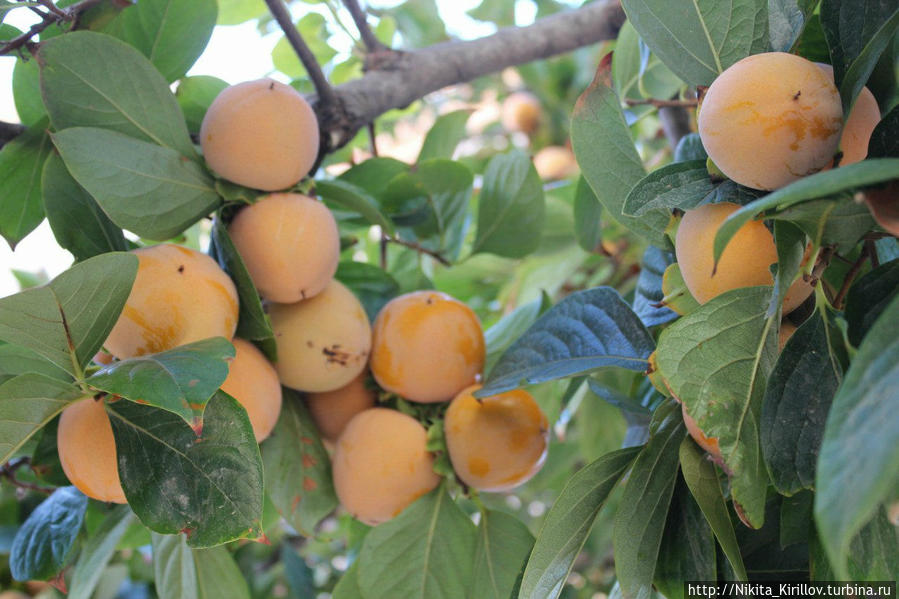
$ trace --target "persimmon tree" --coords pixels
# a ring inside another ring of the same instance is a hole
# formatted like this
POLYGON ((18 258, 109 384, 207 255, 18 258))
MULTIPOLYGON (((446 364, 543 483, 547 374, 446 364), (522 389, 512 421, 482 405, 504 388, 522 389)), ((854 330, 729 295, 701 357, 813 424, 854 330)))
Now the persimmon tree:
POLYGON ((18 10, 37 14, 25 32, 0 21, 0 60, 15 62, 12 87, 20 123, 0 123, 0 233, 12 249, 45 219, 75 264, 49 282, 21 276, 22 291, 0 299, 0 589, 82 598, 159 597, 509 598, 685 596, 684 581, 895 580, 899 569, 899 241, 899 6, 885 0, 597 0, 577 6, 555 0, 484 0, 468 13, 497 32, 468 42, 450 39, 433 0, 410 0, 389 8, 362 7, 356 0, 137 0, 0 1, 0 19, 18 10), (189 73, 217 27, 250 21, 283 35, 271 54, 280 80, 229 88, 231 97, 276 90, 281 108, 254 113, 233 130, 228 110, 208 107, 231 82, 189 73), (384 149, 413 124, 423 130, 415 157, 399 160, 384 149), (255 137, 253 123, 290 137, 272 149, 255 137), (251 164, 270 150, 296 173, 251 164), (514 27, 518 3, 537 9, 533 25, 514 27), (548 148, 560 164, 550 169, 531 157, 548 148), (301 136, 300 168, 283 154, 301 136), (741 71, 761 61, 787 67, 741 71))

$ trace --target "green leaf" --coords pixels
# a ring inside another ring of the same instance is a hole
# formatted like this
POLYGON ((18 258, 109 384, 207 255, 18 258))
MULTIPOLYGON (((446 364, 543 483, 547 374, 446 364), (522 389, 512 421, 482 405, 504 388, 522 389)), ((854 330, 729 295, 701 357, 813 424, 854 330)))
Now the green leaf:
POLYGON ((696 0, 685 6, 662 0, 623 0, 622 4, 629 19, 643 40, 674 73, 690 85, 710 85, 717 75, 736 62, 749 55, 765 51, 768 46, 768 19, 767 0, 736 0, 722 3, 716 0, 696 0))
POLYGON ((595 252, 601 247, 602 235, 602 225, 601 220, 602 206, 583 176, 578 179, 574 200, 573 212, 575 227, 575 236, 581 248, 589 252, 595 252))
POLYGON ((217 25, 236 25, 262 16, 267 13, 267 8, 263 0, 218 0, 218 12, 217 25))
POLYGON ((702 511, 738 580, 743 581, 748 580, 739 545, 715 467, 707 458, 705 453, 689 438, 685 438, 679 449, 679 456, 681 471, 693 497, 702 511))
POLYGON ((678 473, 678 448, 687 433, 677 403, 671 402, 656 409, 650 429, 650 439, 634 462, 622 495, 620 505, 615 517, 613 536, 615 560, 615 571, 624 597, 646 596, 650 591, 669 508, 678 473))
POLYGON ((64 487, 58 489, 39 505, 17 531, 10 553, 9 566, 13 579, 20 581, 48 579, 56 575, 66 563, 82 525, 88 501, 87 497, 74 487, 64 487))
POLYGON ((792 335, 781 353, 769 379, 762 407, 760 429, 763 454, 774 486, 781 494, 792 495, 801 489, 814 489, 815 467, 824 431, 825 418, 842 377, 842 369, 831 349, 833 330, 817 311, 792 335))
POLYGON ((663 276, 667 268, 674 263, 675 258, 673 253, 662 250, 654 246, 649 246, 644 252, 640 266, 640 273, 634 295, 633 306, 634 311, 646 327, 661 325, 676 319, 679 315, 668 307, 659 305, 665 296, 662 290, 663 276))
POLYGON ((358 586, 365 590, 365 599, 393 599, 400 597, 411 599, 430 599, 437 597, 448 599, 466 599, 470 596, 473 573, 473 556, 476 550, 477 534, 475 527, 466 514, 453 501, 443 484, 417 500, 391 520, 376 527, 367 534, 359 554, 358 586))
POLYGON ((894 298, 873 325, 862 343, 835 396, 827 420, 817 466, 815 508, 816 523, 831 562, 840 578, 847 577, 846 559, 851 539, 874 515, 879 505, 893 494, 899 484, 899 424, 894 416, 896 389, 899 384, 899 338, 895 334, 895 324, 899 319, 899 298, 894 298))
POLYGON ((40 85, 40 72, 38 62, 32 59, 26 60, 20 57, 17 61, 13 71, 12 86, 13 96, 17 113, 22 124, 26 126, 36 126, 40 120, 47 115, 41 96, 40 85))
POLYGON ((0 443, 0 464, 6 463, 33 435, 39 431, 68 405, 81 396, 82 392, 71 384, 36 373, 27 373, 15 377, 0 385, 0 443))
POLYGON ((5 382, 19 375, 29 373, 37 373, 65 383, 71 382, 71 376, 64 370, 43 358, 30 349, 11 344, 0 344, 0 384, 5 382))
POLYGON ((41 200, 41 172, 44 162, 52 149, 49 136, 46 131, 46 121, 42 121, 5 144, 0 151, 0 233, 13 248, 44 219, 44 212, 41 200))
POLYGON ((487 378, 483 388, 476 393, 479 398, 517 388, 526 382, 533 384, 583 374, 602 366, 615 366, 640 371, 645 370, 648 356, 654 349, 653 339, 637 316, 614 289, 605 286, 573 293, 551 308, 529 328, 527 332, 507 349, 487 378))
POLYGON ((474 569, 471 595, 485 599, 509 599, 511 591, 527 560, 534 543, 534 537, 523 523, 513 516, 500 511, 482 510, 478 527, 477 544, 474 555, 474 569))
POLYGON ((899 260, 893 260, 874 269, 860 278, 851 286, 846 299, 846 305, 844 315, 848 325, 848 340, 855 346, 859 346, 863 341, 877 319, 899 293, 899 260))
POLYGON ((799 271, 806 248, 806 237, 802 230, 787 222, 775 221, 774 226, 774 239, 778 257, 774 282, 774 288, 766 316, 771 317, 776 313, 799 271))
POLYGON ((238 293, 239 301, 239 315, 236 336, 245 339, 252 340, 262 348, 269 360, 276 361, 277 351, 270 319, 263 309, 258 292, 241 257, 237 251, 228 233, 227 228, 220 218, 216 217, 211 233, 210 254, 234 282, 238 293))
POLYGON ((393 223, 382 214, 375 199, 363 189, 340 179, 328 181, 316 181, 316 191, 330 207, 337 207, 358 214, 371 224, 380 226, 385 233, 392 235, 394 231, 393 223))
POLYGON ((452 159, 456 147, 466 136, 465 126, 471 114, 470 110, 464 109, 451 112, 440 116, 431 127, 425 138, 417 160, 420 163, 426 160, 435 158, 452 159))
POLYGON ((116 224, 145 238, 163 240, 176 236, 220 205, 221 200, 214 188, 212 179, 202 167, 173 150, 107 130, 87 127, 73 127, 51 135, 70 173, 97 201, 101 207, 116 224))
POLYGON ((625 21, 618 34, 612 59, 612 73, 616 91, 621 97, 635 99, 650 98, 669 98, 677 92, 683 83, 643 44, 630 21, 625 21))
POLYGON ((868 156, 870 158, 890 157, 895 158, 899 157, 899 103, 886 114, 882 118, 875 128, 869 141, 868 156))
POLYGON ((803 490, 790 497, 783 497, 780 509, 780 531, 779 540, 781 547, 787 547, 799 544, 808 544, 813 533, 813 507, 814 495, 812 491, 803 490))
POLYGON ((755 528, 763 523, 766 490, 769 480, 762 457, 759 439, 759 418, 768 376, 774 365, 777 353, 776 335, 777 329, 773 318, 765 318, 771 291, 771 287, 752 287, 732 290, 716 297, 701 306, 694 312, 676 321, 661 333, 656 353, 658 369, 675 397, 679 399, 707 436, 718 438, 724 463, 730 472, 733 499, 741 507, 747 521, 755 528))
POLYGON ((533 252, 539 245, 544 220, 545 200, 541 181, 529 157, 520 150, 514 150, 505 154, 494 156, 487 165, 478 202, 477 233, 470 253, 487 252, 506 257, 521 258, 533 252))
POLYGON ((54 153, 49 156, 44 165, 42 179, 43 204, 51 228, 58 243, 73 254, 77 260, 84 260, 103 253, 129 250, 128 244, 121 229, 115 225, 101 209, 91 195, 72 178, 59 155, 54 153))
POLYGON ((687 287, 680 269, 680 265, 675 262, 667 267, 663 274, 663 289, 666 290, 663 299, 664 305, 681 315, 685 315, 693 313, 700 305, 692 295, 687 287))
POLYGON ((177 416, 167 411, 126 401, 115 402, 108 409, 116 443, 120 480, 128 502, 143 523, 153 531, 168 534, 187 532, 188 544, 194 547, 209 547, 240 538, 255 538, 261 534, 262 497, 263 493, 262 463, 253 432, 245 411, 236 400, 219 391, 208 404, 204 416, 202 433, 199 437, 177 416))
POLYGON ((164 535, 152 533, 152 539, 154 574, 154 580, 157 593, 161 599, 199 599, 196 571, 196 566, 191 549, 186 544, 184 535, 164 535))
POLYGON ((652 583, 668 599, 684 599, 685 581, 717 580, 716 547, 712 531, 701 510, 692 496, 682 478, 679 476, 666 518, 664 531, 659 549, 658 559, 652 583))
POLYGON ((696 160, 706 161, 708 157, 700 137, 698 133, 689 133, 680 139, 675 149, 674 162, 684 162, 696 160))
POLYGON ((482 21, 489 21, 501 27, 511 26, 515 24, 515 4, 504 0, 483 0, 476 7, 467 11, 467 14, 473 18, 482 21))
POLYGON ((122 11, 104 28, 104 32, 123 41, 136 48, 152 63, 168 82, 173 82, 185 74, 205 49, 216 23, 218 9, 216 0, 142 0, 122 11))
MULTIPOLYGON (((197 577, 197 599, 250 599, 251 595, 247 581, 228 549, 222 546, 205 549, 191 549, 197 577)), ((177 595, 178 599, 182 599, 182 595, 177 595)))
POLYGON ((315 597, 315 587, 312 571, 303 559, 289 544, 286 543, 281 546, 280 557, 284 565, 285 575, 290 589, 294 597, 315 597))
POLYGON ((524 334, 534 323, 540 315, 544 308, 545 298, 541 298, 517 307, 511 312, 507 314, 485 331, 486 357, 485 371, 489 372, 509 346, 524 334))
POLYGON ((631 218, 622 214, 622 208, 629 191, 646 174, 621 110, 619 99, 612 87, 609 60, 604 60, 598 68, 595 79, 579 98, 572 113, 571 130, 571 140, 573 149, 584 176, 598 200, 616 221, 661 247, 667 247, 668 241, 654 232, 660 227, 664 228, 668 221, 660 222, 631 218))
POLYGON ((165 80, 150 62, 136 49, 108 35, 86 31, 75 31, 54 38, 42 44, 37 56, 41 69, 41 87, 45 104, 56 131, 79 126, 104 128, 162 146, 189 158, 196 156, 180 109, 165 80))
POLYGON ((439 13, 435 0, 407 0, 401 4, 389 10, 387 14, 393 17, 396 21, 398 29, 402 36, 405 48, 420 48, 447 40, 447 32, 439 13))
POLYGON ((100 348, 117 320, 130 292, 138 267, 137 256, 124 253, 108 253, 86 260, 65 271, 48 284, 0 299, 0 338, 33 350, 73 376, 80 376, 83 368, 100 348))
POLYGON ((854 246, 863 234, 875 228, 876 224, 867 205, 853 201, 844 194, 835 199, 819 199, 795 204, 769 217, 774 221, 782 220, 790 222, 796 225, 818 245, 835 244, 846 252, 854 246))
POLYGON ((179 416, 196 431, 202 429, 203 413, 208 401, 225 380, 229 371, 228 362, 235 357, 234 346, 224 337, 215 337, 184 345, 159 353, 146 355, 114 362, 100 370, 85 381, 90 387, 142 404, 161 408, 179 416))
POLYGON ((72 574, 71 582, 69 586, 68 599, 90 599, 102 576, 104 569, 112 557, 119 542, 131 525, 136 519, 131 509, 126 505, 117 505, 103 520, 102 524, 86 542, 80 552, 72 574))
POLYGON ((385 304, 400 293, 399 283, 388 273, 374 265, 358 262, 339 262, 335 278, 349 288, 362 304, 370 320, 374 321, 378 313, 385 304))
POLYGON ((559 596, 577 557, 582 549, 600 509, 615 486, 640 452, 640 448, 628 448, 606 454, 580 470, 569 479, 543 521, 524 573, 518 597, 522 599, 552 599, 559 596))
MULTIPOLYGON (((319 65, 324 65, 337 55, 337 51, 332 48, 328 43, 329 34, 326 20, 320 13, 308 12, 296 24, 296 28, 309 47, 319 65)), ((291 78, 295 79, 307 77, 307 73, 292 47, 285 36, 280 39, 272 50, 272 62, 277 70, 291 78)))
POLYGON ((781 52, 789 52, 801 35, 808 20, 812 15, 818 4, 818 0, 768 0, 769 47, 772 51, 781 52))
POLYGON ((338 505, 331 477, 330 460, 321 442, 315 425, 297 393, 285 388, 281 414, 272 434, 262 445, 262 457, 266 474, 266 493, 281 515, 299 532, 311 535, 317 524, 338 505))
POLYGON ((362 593, 359 587, 358 580, 358 561, 357 559, 344 574, 337 583, 332 593, 332 599, 363 599, 362 593))
POLYGON ((892 179, 899 170, 899 159, 884 159, 871 159, 805 177, 758 199, 730 215, 719 228, 715 238, 714 251, 717 260, 732 237, 740 227, 766 210, 781 209, 806 201, 852 190, 892 179))
POLYGON ((409 165, 396 159, 383 157, 379 157, 369 159, 354 166, 339 176, 339 180, 350 184, 362 189, 373 197, 381 197, 392 180, 398 175, 410 171, 409 165))
POLYGON ((31 461, 29 465, 33 473, 41 480, 53 486, 67 486, 71 484, 63 469, 59 456, 57 440, 58 434, 58 428, 60 417, 56 416, 48 422, 38 433, 31 456, 31 461))
POLYGON ((175 96, 177 101, 184 115, 189 131, 194 134, 198 134, 205 114, 211 104, 221 91, 228 87, 228 83, 215 77, 209 76, 192 76, 183 78, 179 81, 175 96))

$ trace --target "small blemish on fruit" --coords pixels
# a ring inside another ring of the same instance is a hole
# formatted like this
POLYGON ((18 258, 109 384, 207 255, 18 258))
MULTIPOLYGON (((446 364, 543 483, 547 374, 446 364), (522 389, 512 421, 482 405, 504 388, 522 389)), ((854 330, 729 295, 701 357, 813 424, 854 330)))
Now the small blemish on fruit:
POLYGON ((179 273, 182 275, 185 269, 184 265, 179 265, 178 270, 179 273))

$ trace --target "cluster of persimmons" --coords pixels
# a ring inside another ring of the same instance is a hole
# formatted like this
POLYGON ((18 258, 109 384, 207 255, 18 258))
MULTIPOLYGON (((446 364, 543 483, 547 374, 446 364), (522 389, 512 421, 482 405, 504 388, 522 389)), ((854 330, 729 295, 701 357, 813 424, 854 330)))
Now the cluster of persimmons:
MULTIPOLYGON (((440 482, 427 446, 427 430, 421 420, 379 404, 379 399, 394 396, 418 403, 449 402, 443 417, 447 452, 459 479, 472 488, 491 491, 505 490, 525 482, 541 468, 547 451, 548 421, 531 395, 523 390, 475 399, 485 360, 485 339, 477 316, 466 304, 438 291, 419 291, 396 297, 383 307, 372 326, 359 299, 335 277, 340 254, 339 228, 329 209, 318 199, 290 191, 312 168, 320 146, 316 115, 301 95, 289 86, 265 78, 228 87, 213 101, 201 126, 200 140, 207 165, 225 180, 268 193, 238 211, 227 228, 270 317, 279 359, 272 364, 252 342, 235 337, 240 303, 234 283, 210 256, 172 243, 132 250, 139 260, 138 274, 123 310, 96 360, 105 363, 164 351, 217 335, 232 340, 236 353, 221 389, 244 405, 258 443, 274 430, 283 404, 282 386, 303 392, 312 418, 331 449, 335 488, 343 507, 369 525, 387 521, 440 482)), ((127 502, 119 477, 114 437, 104 401, 100 395, 79 400, 63 410, 57 436, 60 461, 70 481, 87 495, 103 501, 127 502)))

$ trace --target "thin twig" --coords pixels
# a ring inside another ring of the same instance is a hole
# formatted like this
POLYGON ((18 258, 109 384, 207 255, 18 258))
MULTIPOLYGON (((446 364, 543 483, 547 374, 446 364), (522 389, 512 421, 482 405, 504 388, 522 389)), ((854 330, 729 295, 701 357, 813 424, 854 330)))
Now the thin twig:
POLYGON ((328 82, 314 55, 292 22, 291 17, 282 0, 264 0, 270 12, 278 23, 295 52, 304 66, 315 88, 321 102, 328 103, 337 103, 337 97, 333 89, 328 82))
POLYGON ((440 263, 445 266, 451 266, 451 263, 438 252, 425 248, 418 244, 395 237, 385 235, 384 240, 389 243, 394 243, 413 250, 419 253, 427 255, 431 257, 440 263))
POLYGON ((858 258, 847 273, 841 287, 833 301, 833 306, 839 310, 843 308, 843 302, 853 281, 860 271, 869 257, 869 247, 866 243, 862 248, 861 252, 858 258))
POLYGON ((80 0, 80 1, 64 9, 57 9, 56 12, 48 13, 44 16, 42 21, 31 26, 29 30, 0 46, 0 55, 6 54, 23 46, 29 43, 34 36, 39 34, 52 25, 65 21, 74 22, 82 12, 104 1, 105 0, 80 0))
POLYGON ((373 157, 378 157, 378 151, 376 139, 376 134, 374 121, 368 124, 368 130, 370 141, 370 150, 373 157))
POLYGON ((32 483, 18 480, 15 474, 18 469, 25 465, 30 464, 30 458, 26 457, 22 457, 4 464, 0 469, 0 477, 7 478, 12 485, 16 487, 30 490, 46 494, 52 494, 55 489, 51 487, 46 487, 32 483))
POLYGON ((50 0, 37 0, 39 4, 47 9, 51 13, 55 15, 59 18, 63 20, 70 20, 70 15, 63 10, 59 8, 50 0))
POLYGON ((344 5, 350 13, 368 52, 371 53, 386 49, 386 47, 374 34, 368 24, 365 13, 361 8, 357 0, 343 0, 344 5))
POLYGON ((694 107, 698 105, 698 100, 666 100, 649 98, 647 99, 625 99, 625 103, 629 106, 650 105, 657 108, 666 107, 694 107))

